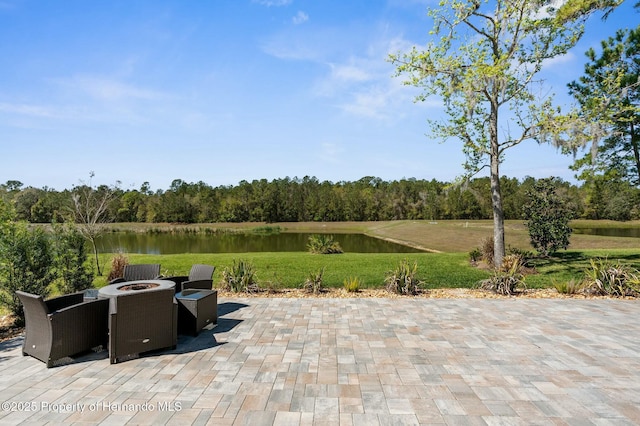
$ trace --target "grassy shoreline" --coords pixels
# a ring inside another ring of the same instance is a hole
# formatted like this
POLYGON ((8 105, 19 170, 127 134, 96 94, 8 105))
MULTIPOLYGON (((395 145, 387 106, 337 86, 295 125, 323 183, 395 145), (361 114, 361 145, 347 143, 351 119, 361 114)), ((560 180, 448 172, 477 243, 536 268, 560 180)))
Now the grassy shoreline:
MULTIPOLYGON (((242 223, 186 224, 117 223, 108 225, 108 229, 112 231, 147 232, 250 232, 254 230, 269 228, 277 229, 281 232, 339 233, 360 233, 431 252, 453 253, 468 252, 481 245, 482 240, 492 235, 493 224, 492 220, 460 220, 426 221, 403 220, 397 221, 363 222, 293 222, 268 224, 256 222, 242 223)), ((637 238, 599 236, 573 233, 571 237, 570 250, 613 249, 633 249, 639 246, 637 238)), ((523 250, 531 250, 527 229, 522 221, 510 220, 505 222, 506 245, 523 250)), ((623 222, 584 220, 571 221, 571 226, 575 228, 601 227, 614 228, 640 228, 640 221, 623 222)))

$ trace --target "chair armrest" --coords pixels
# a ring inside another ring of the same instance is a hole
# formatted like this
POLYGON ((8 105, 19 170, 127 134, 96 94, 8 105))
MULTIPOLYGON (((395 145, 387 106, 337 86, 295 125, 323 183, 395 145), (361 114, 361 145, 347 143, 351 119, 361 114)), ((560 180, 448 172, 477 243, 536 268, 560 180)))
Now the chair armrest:
POLYGON ((84 295, 81 291, 77 293, 73 293, 45 300, 45 303, 50 313, 66 308, 70 306, 79 304, 83 302, 84 295))
POLYGON ((205 280, 186 281, 182 283, 182 292, 186 289, 193 289, 212 290, 213 284, 213 280, 209 279, 205 279, 205 280))
POLYGON ((49 314, 52 319, 55 317, 60 318, 71 315, 78 315, 79 317, 86 318, 102 316, 106 317, 108 310, 109 299, 95 299, 93 300, 85 301, 78 304, 72 305, 58 310, 49 314))
POLYGON ((188 276, 171 276, 167 277, 163 277, 160 279, 164 280, 168 280, 173 282, 178 286, 183 282, 188 280, 188 276))

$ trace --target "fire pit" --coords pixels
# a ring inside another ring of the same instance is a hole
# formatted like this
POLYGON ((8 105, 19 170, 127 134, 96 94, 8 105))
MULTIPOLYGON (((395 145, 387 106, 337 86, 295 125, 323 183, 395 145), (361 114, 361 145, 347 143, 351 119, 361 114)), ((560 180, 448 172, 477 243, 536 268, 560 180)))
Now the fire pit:
POLYGON ((99 289, 98 294, 99 297, 104 298, 116 297, 122 295, 134 293, 150 292, 170 288, 175 289, 175 284, 173 281, 165 280, 141 280, 139 281, 132 281, 116 284, 108 285, 99 289))
POLYGON ((123 291, 136 291, 145 290, 158 287, 160 285, 156 283, 137 283, 135 284, 131 284, 123 285, 118 287, 118 290, 123 291))

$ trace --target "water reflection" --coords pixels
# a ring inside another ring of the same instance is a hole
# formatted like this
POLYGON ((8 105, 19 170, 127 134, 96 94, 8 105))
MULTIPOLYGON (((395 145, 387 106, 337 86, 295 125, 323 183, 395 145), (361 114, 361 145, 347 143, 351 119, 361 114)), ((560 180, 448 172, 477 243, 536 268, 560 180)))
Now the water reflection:
MULTIPOLYGON (((216 234, 212 235, 196 234, 148 234, 126 233, 104 234, 98 242, 99 251, 104 253, 121 251, 128 253, 153 254, 204 253, 235 253, 258 252, 288 252, 307 251, 306 247, 310 233, 284 233, 267 235, 251 234, 216 234)), ((345 252, 352 253, 414 253, 422 251, 416 249, 359 234, 333 234, 334 239, 338 241, 345 252)))
POLYGON ((594 235, 598 236, 619 237, 631 237, 640 238, 640 227, 627 227, 625 228, 592 227, 588 228, 573 228, 574 233, 579 234, 594 235))

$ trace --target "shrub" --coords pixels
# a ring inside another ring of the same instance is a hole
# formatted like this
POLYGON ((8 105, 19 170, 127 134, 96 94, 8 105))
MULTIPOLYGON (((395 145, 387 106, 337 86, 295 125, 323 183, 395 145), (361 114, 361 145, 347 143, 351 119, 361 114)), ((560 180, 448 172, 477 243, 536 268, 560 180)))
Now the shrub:
POLYGON ((481 246, 480 250, 482 254, 482 258, 488 266, 494 266, 494 241, 493 236, 489 236, 482 240, 481 246))
POLYGON ((31 229, 25 224, 11 221, 0 224, 0 279, 0 302, 7 307, 14 316, 18 325, 24 324, 24 313, 23 308, 15 292, 19 290, 42 296, 46 298, 50 291, 50 285, 55 276, 52 269, 53 260, 52 249, 50 239, 40 227, 31 229))
POLYGON ((344 280, 343 283, 344 288, 347 292, 354 293, 359 292, 361 283, 359 278, 357 277, 349 277, 344 280))
POLYGON ((607 259, 598 258, 590 260, 590 267, 585 273, 586 277, 585 282, 585 291, 592 294, 614 296, 636 296, 640 295, 640 277, 638 271, 619 264, 611 262, 607 259))
POLYGON ((555 178, 539 179, 527 194, 529 201, 524 207, 524 217, 532 247, 545 256, 554 253, 561 249, 566 249, 569 245, 569 240, 572 230, 568 225, 573 215, 567 206, 566 201, 556 192, 557 182, 555 178))
POLYGON ((234 259, 233 266, 230 268, 226 266, 222 273, 222 287, 233 292, 245 292, 249 293, 255 291, 257 291, 258 287, 255 276, 255 268, 250 262, 243 260, 238 260, 237 263, 234 259))
POLYGON ((320 234, 316 234, 309 237, 307 247, 310 252, 316 254, 335 254, 344 253, 340 246, 339 242, 335 241, 332 235, 320 234))
POLYGON ((535 253, 531 251, 520 249, 516 247, 509 246, 506 251, 506 254, 511 255, 515 255, 519 256, 522 261, 523 266, 527 267, 531 259, 537 258, 536 257, 535 253))
POLYGON ((87 266, 88 254, 85 239, 74 226, 54 225, 54 237, 55 263, 57 274, 59 278, 58 287, 62 294, 68 294, 84 290, 92 287, 94 277, 92 272, 87 266))
POLYGON ((409 294, 414 295, 418 293, 420 285, 424 284, 416 277, 417 273, 417 261, 410 265, 408 260, 405 259, 399 263, 397 267, 392 271, 387 272, 385 282, 387 291, 399 294, 409 294))
POLYGON ((475 264, 481 260, 482 260, 482 252, 479 248, 475 248, 469 252, 470 263, 471 262, 475 264))
POLYGON ((500 267, 500 271, 504 272, 508 272, 514 269, 518 273, 522 273, 525 265, 525 261, 520 254, 508 254, 503 257, 503 261, 500 267))
POLYGON ((506 256, 503 260, 503 267, 500 269, 495 269, 493 274, 490 278, 480 281, 479 287, 482 289, 492 291, 498 294, 505 295, 511 295, 515 293, 518 286, 526 288, 524 277, 521 271, 523 266, 516 256, 506 256), (508 269, 503 268, 506 263, 508 265, 508 269))
POLYGON ((107 278, 107 283, 117 278, 123 277, 124 273, 124 267, 130 263, 127 257, 124 253, 118 253, 111 259, 111 266, 110 271, 107 278))
POLYGON ((303 285, 303 289, 308 293, 317 294, 321 292, 323 288, 323 276, 325 268, 323 266, 319 271, 315 272, 310 272, 308 276, 303 285))

